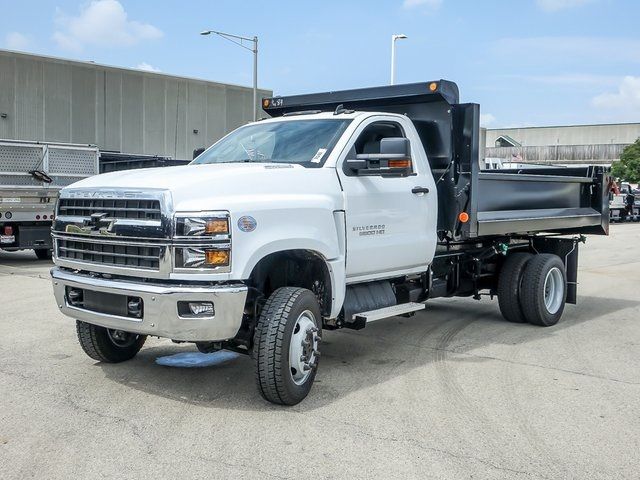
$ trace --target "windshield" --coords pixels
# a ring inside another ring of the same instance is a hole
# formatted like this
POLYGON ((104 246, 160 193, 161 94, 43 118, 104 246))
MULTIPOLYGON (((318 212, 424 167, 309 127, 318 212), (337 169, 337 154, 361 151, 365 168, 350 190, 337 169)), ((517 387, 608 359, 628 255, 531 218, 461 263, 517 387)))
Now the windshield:
POLYGON ((316 119, 314 120, 297 120, 252 124, 238 129, 209 148, 194 160, 192 164, 232 163, 238 162, 294 163, 309 167, 318 167, 322 165, 351 120, 337 119, 316 119))

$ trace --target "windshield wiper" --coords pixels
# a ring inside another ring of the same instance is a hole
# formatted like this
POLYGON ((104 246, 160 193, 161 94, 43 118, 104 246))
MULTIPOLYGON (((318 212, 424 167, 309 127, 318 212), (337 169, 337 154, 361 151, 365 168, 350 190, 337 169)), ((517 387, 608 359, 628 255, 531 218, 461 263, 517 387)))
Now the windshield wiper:
POLYGON ((272 163, 270 159, 259 159, 255 160, 253 159, 248 158, 244 159, 234 160, 229 160, 210 162, 213 163, 272 163))

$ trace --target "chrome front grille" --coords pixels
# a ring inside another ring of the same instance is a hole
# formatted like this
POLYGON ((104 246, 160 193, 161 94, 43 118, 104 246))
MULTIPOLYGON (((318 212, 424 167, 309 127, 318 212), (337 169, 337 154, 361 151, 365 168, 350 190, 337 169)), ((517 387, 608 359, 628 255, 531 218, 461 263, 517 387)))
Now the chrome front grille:
POLYGON ((58 215, 66 216, 85 217, 89 217, 95 213, 102 213, 106 214, 107 218, 120 219, 161 220, 161 209, 159 200, 151 199, 99 199, 77 198, 61 198, 59 202, 58 211, 58 215))
POLYGON ((69 268, 112 274, 136 276, 141 275, 152 278, 168 278, 171 272, 172 217, 167 214, 172 211, 171 196, 167 190, 83 189, 64 189, 58 201, 52 232, 54 243, 55 260, 58 265, 69 268))
POLYGON ((231 270, 230 265, 208 268, 184 268, 174 265, 175 257, 185 249, 231 249, 231 234, 204 236, 192 236, 179 234, 176 219, 188 216, 201 216, 226 218, 230 227, 231 223, 228 211, 174 212, 173 201, 170 191, 157 189, 135 190, 98 188, 94 189, 71 188, 62 190, 57 207, 52 231, 56 264, 62 267, 92 272, 126 276, 165 279, 181 275, 227 273, 231 270))
POLYGON ((162 245, 144 244, 136 244, 120 242, 89 241, 73 237, 75 238, 57 238, 57 258, 79 262, 110 265, 120 267, 159 270, 162 250, 162 245))

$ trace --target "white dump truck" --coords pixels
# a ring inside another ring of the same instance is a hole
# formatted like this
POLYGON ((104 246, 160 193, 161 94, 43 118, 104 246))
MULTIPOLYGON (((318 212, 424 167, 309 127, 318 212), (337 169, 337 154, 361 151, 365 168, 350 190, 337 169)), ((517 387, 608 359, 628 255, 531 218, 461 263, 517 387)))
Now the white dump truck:
POLYGON ((89 145, 32 142, 12 140, 0 140, 0 248, 7 250, 34 249, 38 259, 51 258, 51 227, 54 216, 54 207, 60 189, 87 177, 97 174, 99 153, 97 147, 89 145))
POLYGON ((479 105, 460 103, 456 84, 442 81, 263 99, 263 107, 271 118, 240 127, 207 149, 188 166, 111 173, 84 180, 61 190, 53 231, 55 268, 51 271, 56 301, 64 314, 75 319, 79 342, 89 357, 102 362, 122 362, 135 357, 149 335, 193 343, 203 352, 227 349, 252 355, 259 393, 270 402, 289 405, 299 403, 310 391, 320 360, 323 329, 360 329, 379 319, 421 311, 432 298, 496 296, 505 320, 550 327, 558 322, 567 303, 576 303, 578 246, 586 234, 608 234, 609 220, 606 170, 600 167, 515 169, 480 171, 479 144, 479 105))

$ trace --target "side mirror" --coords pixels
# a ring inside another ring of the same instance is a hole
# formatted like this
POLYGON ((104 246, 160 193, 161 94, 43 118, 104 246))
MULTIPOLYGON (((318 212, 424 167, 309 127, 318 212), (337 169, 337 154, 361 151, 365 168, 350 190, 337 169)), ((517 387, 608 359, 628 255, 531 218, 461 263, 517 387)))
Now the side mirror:
POLYGON ((412 163, 410 151, 410 143, 408 138, 392 137, 394 138, 383 138, 380 143, 380 153, 364 154, 358 154, 354 156, 355 151, 353 149, 348 155, 346 161, 347 166, 350 170, 358 175, 365 176, 408 176, 412 171, 412 163))
POLYGON ((194 159, 196 158, 205 151, 205 149, 204 147, 200 147, 193 150, 192 159, 194 159))

